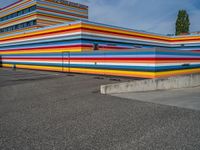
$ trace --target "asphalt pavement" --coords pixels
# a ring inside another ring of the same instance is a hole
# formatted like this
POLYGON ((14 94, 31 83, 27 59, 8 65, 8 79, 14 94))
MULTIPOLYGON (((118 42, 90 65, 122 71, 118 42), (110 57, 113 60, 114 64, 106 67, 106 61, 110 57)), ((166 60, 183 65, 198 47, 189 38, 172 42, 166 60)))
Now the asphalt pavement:
POLYGON ((100 85, 112 83, 129 81, 129 78, 111 77, 77 74, 73 74, 50 72, 23 70, 16 70, 0 68, 0 149, 3 150, 136 150, 200 150, 200 111, 196 110, 183 108, 138 100, 133 98, 129 99, 99 94, 100 85))

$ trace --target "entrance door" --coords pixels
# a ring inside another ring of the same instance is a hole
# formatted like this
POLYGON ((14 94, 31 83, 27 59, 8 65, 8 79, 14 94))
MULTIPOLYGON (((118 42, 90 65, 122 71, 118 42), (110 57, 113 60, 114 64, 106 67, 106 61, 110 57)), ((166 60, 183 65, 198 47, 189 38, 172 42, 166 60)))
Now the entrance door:
POLYGON ((62 72, 70 72, 70 52, 62 52, 62 72))

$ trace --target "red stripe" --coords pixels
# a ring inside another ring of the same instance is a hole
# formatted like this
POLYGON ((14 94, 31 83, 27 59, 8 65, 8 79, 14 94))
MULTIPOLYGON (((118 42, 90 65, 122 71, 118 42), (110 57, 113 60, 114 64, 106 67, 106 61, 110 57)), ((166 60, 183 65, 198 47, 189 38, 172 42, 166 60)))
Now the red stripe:
POLYGON ((67 48, 73 48, 82 47, 86 48, 87 47, 92 47, 90 45, 86 45, 76 44, 78 45, 73 45, 63 46, 59 46, 45 47, 31 48, 26 48, 20 49, 22 48, 18 49, 6 50, 1 50, 0 53, 2 52, 6 52, 19 51, 28 50, 26 51, 35 50, 40 49, 38 50, 47 49, 52 49, 67 48))
MULTIPOLYGON (((73 48, 77 47, 90 48, 94 46, 90 44, 83 44, 85 45, 81 44, 77 44, 75 45, 60 46, 43 47, 29 48, 11 49, 13 50, 2 50, 3 52, 18 51, 28 50, 26 51, 30 50, 34 50, 41 49, 39 50, 44 49, 49 49, 47 48, 52 49, 54 49, 59 48, 57 49, 62 48, 73 48)), ((102 48, 106 48, 110 50, 110 49, 114 49, 112 50, 117 49, 121 49, 119 50, 124 49, 131 49, 129 48, 125 47, 127 48, 120 47, 114 46, 116 47, 112 46, 99 46, 100 50, 102 48)))
MULTIPOLYGON (((200 58, 70 58, 70 60, 136 60, 134 61, 143 60, 152 60, 150 61, 155 60, 200 60, 200 58)), ((4 59, 11 60, 15 60, 13 59, 20 60, 62 60, 62 58, 35 58, 28 57, 24 58, 6 58, 4 59)), ((68 60, 68 58, 65 58, 65 60, 68 60)))
POLYGON ((200 60, 200 58, 111 58, 105 57, 107 58, 69 58, 72 60, 200 60))

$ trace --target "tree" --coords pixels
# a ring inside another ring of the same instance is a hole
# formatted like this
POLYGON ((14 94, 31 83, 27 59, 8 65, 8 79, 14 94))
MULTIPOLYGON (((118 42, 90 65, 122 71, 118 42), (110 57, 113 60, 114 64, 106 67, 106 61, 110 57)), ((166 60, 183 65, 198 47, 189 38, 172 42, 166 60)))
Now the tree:
POLYGON ((186 10, 179 10, 178 15, 176 22, 176 35, 179 35, 183 33, 189 33, 190 23, 189 16, 186 10))

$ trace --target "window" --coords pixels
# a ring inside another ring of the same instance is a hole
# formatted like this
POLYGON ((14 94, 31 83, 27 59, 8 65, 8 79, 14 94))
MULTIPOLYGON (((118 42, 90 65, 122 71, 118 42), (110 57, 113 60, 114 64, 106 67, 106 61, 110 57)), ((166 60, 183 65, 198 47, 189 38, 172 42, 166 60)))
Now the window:
POLYGON ((24 23, 20 24, 20 28, 24 28, 24 24, 22 24, 24 23))
POLYGON ((15 25, 15 29, 19 29, 19 25, 15 25))
POLYGON ((27 21, 27 26, 31 26, 30 20, 28 23, 27 21))
POLYGON ((27 28, 27 23, 23 23, 25 29, 26 26, 27 28))
POLYGON ((36 25, 37 23, 35 19, 33 22, 33 25, 36 25))
POLYGON ((35 5, 31 7, 30 6, 30 11, 32 11, 36 10, 36 5, 35 5))
POLYGON ((23 16, 24 13, 25 15, 25 10, 21 10, 23 16))
POLYGON ((0 21, 4 21, 10 19, 21 15, 26 14, 35 10, 36 10, 36 5, 32 6, 28 8, 22 10, 9 15, 5 16, 1 18, 0 17, 0 21))
POLYGON ((36 20, 31 20, 33 21, 30 21, 19 24, 4 28, 0 29, 0 33, 5 32, 16 30, 25 28, 31 26, 36 25, 37 24, 36 20))
POLYGON ((14 12, 13 17, 16 17, 17 15, 17 13, 15 13, 14 12))
POLYGON ((28 8, 24 10, 24 12, 25 14, 31 11, 28 10, 30 9, 28 8))
POLYGON ((20 11, 16 13, 19 15, 17 16, 22 15, 22 12, 20 11))

